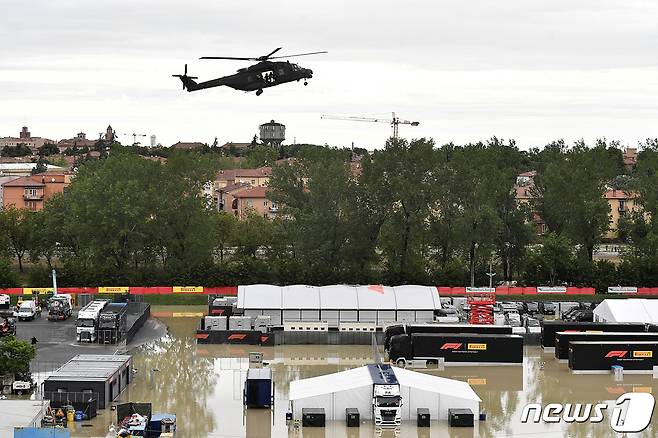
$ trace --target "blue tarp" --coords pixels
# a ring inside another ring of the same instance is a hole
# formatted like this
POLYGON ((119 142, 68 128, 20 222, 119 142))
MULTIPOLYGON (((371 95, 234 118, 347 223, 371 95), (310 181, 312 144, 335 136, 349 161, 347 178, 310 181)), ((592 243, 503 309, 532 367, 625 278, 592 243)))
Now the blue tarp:
POLYGON ((60 428, 38 428, 29 427, 25 428, 14 428, 14 438, 71 438, 71 434, 69 430, 60 428))

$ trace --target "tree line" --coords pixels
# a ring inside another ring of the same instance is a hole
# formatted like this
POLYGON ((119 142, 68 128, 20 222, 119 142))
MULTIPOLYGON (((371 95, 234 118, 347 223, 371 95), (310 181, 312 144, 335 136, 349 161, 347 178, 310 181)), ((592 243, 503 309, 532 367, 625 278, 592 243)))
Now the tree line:
MULTIPOLYGON (((203 190, 221 168, 231 164, 206 152, 170 151, 166 163, 142 158, 134 148, 115 146, 101 159, 82 163, 68 191, 49 200, 43 210, 35 212, 10 208, 0 211, 1 247, 0 286, 48 286, 51 268, 58 271, 58 283, 63 286, 196 284, 209 286, 256 283, 294 284, 373 283, 396 284, 487 285, 490 266, 496 283, 591 286, 603 291, 608 285, 658 285, 658 229, 654 221, 658 207, 658 139, 643 142, 634 171, 625 169, 619 143, 600 140, 593 144, 556 142, 524 152, 514 142, 493 138, 488 141, 463 145, 435 145, 431 139, 389 140, 384 148, 361 156, 356 173, 348 150, 326 147, 298 147, 293 162, 274 167, 267 195, 282 208, 274 221, 251 212, 240 222, 231 213, 219 212, 203 190), (594 260, 594 252, 610 227, 610 210, 603 193, 610 187, 638 193, 638 211, 625 214, 619 226, 620 241, 628 245, 618 263, 594 260), (514 189, 517 175, 530 169, 536 171, 529 202, 517 202, 514 189), (539 236, 534 220, 541 216, 547 230, 539 236)), ((261 145, 252 151, 259 156, 278 156, 278 151, 261 145)))

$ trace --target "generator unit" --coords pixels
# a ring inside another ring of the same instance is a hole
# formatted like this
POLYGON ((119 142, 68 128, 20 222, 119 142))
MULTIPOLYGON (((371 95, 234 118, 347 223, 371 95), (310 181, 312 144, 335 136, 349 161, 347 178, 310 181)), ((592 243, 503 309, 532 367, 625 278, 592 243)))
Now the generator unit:
POLYGON ((430 427, 430 412, 428 408, 417 408, 417 427, 430 427))
POLYGON ((469 409, 448 409, 448 418, 449 426, 454 427, 474 427, 474 416, 473 412, 469 409))
POLYGON ((325 421, 326 417, 324 408, 302 408, 302 427, 325 427, 325 421))
POLYGON ((346 411, 346 423, 347 427, 359 427, 360 425, 360 416, 359 412, 357 408, 346 408, 345 413, 346 411))

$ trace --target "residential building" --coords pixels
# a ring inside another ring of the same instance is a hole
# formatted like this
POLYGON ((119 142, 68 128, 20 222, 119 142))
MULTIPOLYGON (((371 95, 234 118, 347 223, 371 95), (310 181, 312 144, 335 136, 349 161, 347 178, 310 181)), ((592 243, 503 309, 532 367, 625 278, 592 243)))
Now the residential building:
POLYGON ((637 161, 637 148, 629 148, 631 147, 627 148, 623 151, 623 163, 627 170, 631 170, 635 168, 637 161))
POLYGON ((272 173, 272 168, 268 166, 267 167, 240 169, 229 169, 218 172, 215 183, 216 190, 231 184, 240 183, 248 183, 253 186, 267 186, 272 173))
POLYGON ((231 184, 220 188, 217 192, 216 201, 217 209, 220 211, 230 212, 237 215, 238 206, 238 202, 235 196, 239 192, 252 187, 249 183, 240 183, 231 184))
POLYGON ((252 210, 266 218, 274 218, 278 212, 278 206, 267 197, 268 187, 250 187, 233 194, 235 199, 234 203, 231 207, 237 207, 230 210, 240 219, 244 219, 249 211, 252 210))
POLYGON ((0 138, 0 150, 6 146, 13 147, 20 145, 18 144, 27 146, 34 152, 45 144, 48 143, 56 143, 50 139, 39 137, 32 137, 30 132, 27 126, 23 126, 21 132, 19 133, 19 137, 8 137, 0 138))
POLYGON ((630 212, 636 211, 638 207, 637 199, 640 195, 636 192, 633 192, 613 189, 605 192, 605 197, 610 207, 610 227, 605 237, 609 239, 613 239, 618 237, 618 228, 620 219, 630 212))
POLYGON ((4 191, 3 184, 7 183, 16 179, 20 177, 18 176, 0 176, 0 206, 4 205, 3 204, 3 200, 4 196, 3 197, 4 191))
POLYGON ((229 151, 231 150, 238 151, 246 149, 252 146, 252 143, 242 143, 228 142, 223 145, 219 147, 225 151, 229 151))
POLYGON ((182 150, 195 150, 203 148, 206 144, 199 142, 183 142, 179 141, 171 146, 171 148, 182 150))
POLYGON ((70 173, 54 173, 49 172, 45 173, 17 178, 2 185, 3 191, 3 207, 7 207, 12 205, 18 208, 24 208, 35 211, 43 209, 44 203, 58 193, 63 193, 70 184, 73 175, 70 173))
MULTIPOLYGON (((37 163, 27 162, 14 162, 12 163, 0 163, 0 176, 26 176, 31 175, 32 170, 36 167, 37 163)), ((64 170, 62 167, 51 165, 46 165, 49 172, 60 172, 64 170)))

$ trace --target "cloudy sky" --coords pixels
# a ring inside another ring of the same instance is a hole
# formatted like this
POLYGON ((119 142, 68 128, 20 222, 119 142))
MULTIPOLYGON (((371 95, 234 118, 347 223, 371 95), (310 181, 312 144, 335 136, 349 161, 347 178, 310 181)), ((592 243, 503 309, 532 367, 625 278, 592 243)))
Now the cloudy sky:
POLYGON ((394 110, 401 118, 420 121, 419 127, 401 126, 402 137, 433 137, 437 143, 476 141, 494 136, 516 139, 521 148, 541 146, 554 139, 619 139, 627 146, 658 135, 658 3, 654 1, 624 0, 539 1, 535 0, 473 0, 466 2, 437 0, 279 1, 115 0, 111 2, 60 0, 0 0, 0 136, 15 136, 25 123, 34 135, 58 139, 71 137, 81 130, 94 139, 110 122, 118 133, 153 133, 164 146, 181 141, 250 141, 260 123, 275 119, 286 124, 289 141, 380 148, 391 131, 386 124, 320 120, 321 114, 385 116, 394 110), (296 58, 301 65, 315 70, 308 87, 296 82, 265 90, 260 97, 223 87, 188 94, 171 74, 182 72, 184 63, 201 81, 228 74, 247 64, 234 61, 200 61, 199 56, 260 56, 282 45, 284 53, 327 50, 330 54, 296 58))

